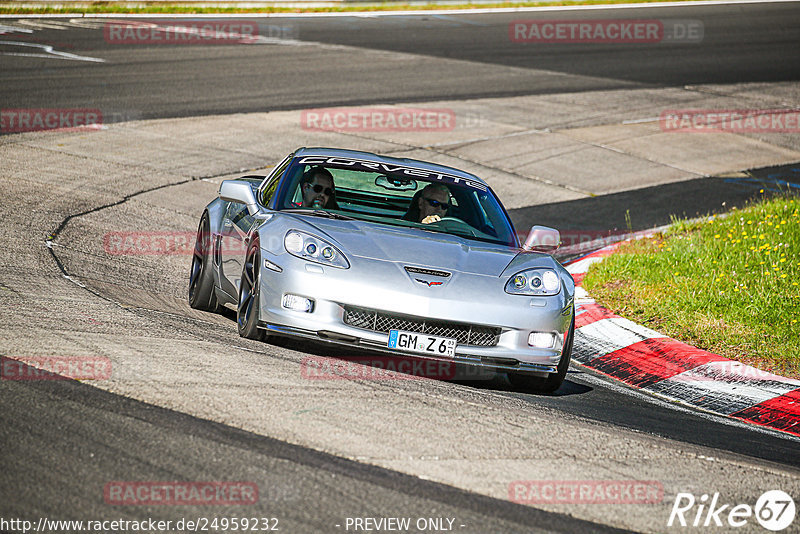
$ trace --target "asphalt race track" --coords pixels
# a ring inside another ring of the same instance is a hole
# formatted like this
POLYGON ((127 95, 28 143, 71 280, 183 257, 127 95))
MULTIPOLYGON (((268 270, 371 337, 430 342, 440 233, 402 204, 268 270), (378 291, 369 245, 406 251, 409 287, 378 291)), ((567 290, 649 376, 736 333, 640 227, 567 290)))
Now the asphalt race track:
MULTIPOLYGON (((750 134, 690 142, 702 147, 656 181, 622 173, 597 183, 511 169, 486 156, 521 138, 509 125, 525 123, 534 136, 596 135, 591 149, 619 152, 614 135, 640 127, 623 119, 631 108, 650 120, 664 106, 693 107, 688 96, 755 107, 800 106, 800 2, 522 13, 256 18, 263 41, 250 45, 121 46, 103 38, 104 21, 69 19, 0 19, 1 109, 101 109, 106 124, 100 131, 7 133, 0 135, 3 259, 0 265, 0 357, 87 356, 109 359, 114 371, 107 380, 0 380, 0 532, 23 532, 6 520, 154 520, 170 521, 241 517, 276 518, 281 532, 390 532, 392 528, 357 528, 347 518, 442 519, 407 531, 522 532, 690 531, 667 523, 677 493, 720 494, 720 503, 753 505, 765 491, 779 489, 800 499, 800 439, 662 401, 575 366, 556 395, 547 396, 515 391, 503 375, 467 380, 306 380, 299 371, 308 356, 349 356, 326 347, 290 341, 262 344, 237 337, 234 312, 213 315, 190 309, 184 299, 191 255, 114 255, 103 238, 116 231, 193 233, 203 206, 214 197, 220 181, 245 171, 260 173, 297 145, 323 143, 412 157, 426 155, 488 171, 518 228, 535 223, 599 233, 666 225, 673 214, 693 216, 741 205, 762 190, 800 187, 798 134, 750 134), (457 110, 483 109, 480 137, 454 131, 453 138, 357 133, 334 137, 297 128, 297 110, 334 106, 442 104, 457 110), (557 20, 657 19, 701 22, 702 42, 520 45, 509 38, 510 21, 542 17, 557 20), (255 505, 122 505, 109 503, 103 489, 116 481, 248 481, 259 488, 255 505), (510 483, 521 480, 657 482, 664 496, 653 504, 518 503, 509 498, 510 483), (732 142, 743 164, 715 175, 699 163, 732 142), (540 116, 532 106, 543 101, 552 107, 540 116)), ((720 532, 763 532, 752 517, 745 528, 719 527, 720 532)), ((655 156, 636 154, 642 165, 655 165, 655 156)), ((45 524, 46 532, 79 531, 45 524)))
MULTIPOLYGON (((738 83, 796 81, 800 62, 799 33, 796 3, 779 3, 698 7, 538 13, 535 17, 558 20, 626 18, 701 21, 705 32, 702 44, 678 41, 622 47, 617 44, 552 44, 535 46, 511 42, 508 35, 510 21, 533 18, 524 13, 485 15, 431 15, 385 17, 279 18, 261 19, 259 35, 275 37, 268 44, 250 46, 140 46, 115 44, 104 39, 102 20, 95 28, 37 29, 33 35, 8 34, 4 41, 25 42, 28 38, 66 52, 108 59, 106 64, 78 61, 3 60, 4 72, 11 68, 14 76, 5 77, 0 91, 0 101, 22 108, 84 106, 103 109, 109 119, 116 113, 124 120, 395 102, 421 102, 450 99, 574 92, 604 89, 738 83), (328 46, 295 46, 281 41, 317 42, 328 46), (374 51, 354 60, 352 46, 374 51)), ((32 53, 16 45, 2 44, 0 53, 32 53)))

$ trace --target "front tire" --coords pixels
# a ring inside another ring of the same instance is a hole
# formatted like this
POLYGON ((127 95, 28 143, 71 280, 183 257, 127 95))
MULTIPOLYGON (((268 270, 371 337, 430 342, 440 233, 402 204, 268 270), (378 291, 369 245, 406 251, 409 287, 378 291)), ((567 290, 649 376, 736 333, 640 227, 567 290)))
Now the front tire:
POLYGON ((573 309, 573 317, 570 328, 568 337, 562 351, 562 355, 557 368, 557 372, 549 374, 547 377, 539 377, 521 373, 516 373, 508 372, 508 378, 512 385, 516 388, 538 393, 552 393, 558 390, 565 380, 571 358, 575 326, 574 311, 573 309))
POLYGON ((259 241, 257 237, 249 243, 239 286, 239 294, 237 310, 237 325, 239 336, 246 338, 261 341, 266 340, 265 332, 258 328, 260 301, 260 278, 261 266, 259 241))
POLYGON ((211 253, 212 249, 211 245, 212 239, 208 212, 204 212, 199 225, 191 264, 188 297, 189 304, 192 308, 216 313, 221 309, 215 295, 214 278, 212 268, 211 253))

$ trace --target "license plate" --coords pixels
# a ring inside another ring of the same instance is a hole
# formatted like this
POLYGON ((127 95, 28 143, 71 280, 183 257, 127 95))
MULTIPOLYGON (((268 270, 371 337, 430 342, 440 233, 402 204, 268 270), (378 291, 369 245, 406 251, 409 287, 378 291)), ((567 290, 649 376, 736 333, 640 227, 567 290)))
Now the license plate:
POLYGON ((389 335, 388 348, 401 350, 434 356, 447 357, 454 357, 457 343, 457 339, 435 336, 414 332, 395 330, 390 330, 389 335))

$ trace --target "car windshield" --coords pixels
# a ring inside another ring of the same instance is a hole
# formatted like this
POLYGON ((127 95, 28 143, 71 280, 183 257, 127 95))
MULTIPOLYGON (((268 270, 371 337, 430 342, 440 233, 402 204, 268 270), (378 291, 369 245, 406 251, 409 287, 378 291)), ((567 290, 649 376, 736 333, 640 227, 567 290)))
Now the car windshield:
POLYGON ((318 157, 301 157, 294 161, 283 180, 286 185, 276 207, 281 210, 303 211, 328 218, 350 218, 382 224, 415 228, 509 246, 517 246, 513 229, 505 212, 492 192, 483 183, 448 174, 416 168, 340 158, 318 157))

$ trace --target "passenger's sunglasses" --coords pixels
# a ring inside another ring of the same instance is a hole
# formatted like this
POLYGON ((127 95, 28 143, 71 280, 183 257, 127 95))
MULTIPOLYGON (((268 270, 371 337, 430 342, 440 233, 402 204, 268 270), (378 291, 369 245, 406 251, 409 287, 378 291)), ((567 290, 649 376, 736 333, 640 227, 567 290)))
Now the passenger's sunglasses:
POLYGON ((427 201, 430 206, 434 208, 439 208, 437 209, 445 210, 449 209, 450 205, 449 202, 440 202, 440 201, 424 197, 423 197, 425 201, 427 201))
POLYGON ((306 184, 310 186, 315 193, 321 193, 324 189, 324 194, 328 196, 332 196, 334 194, 334 190, 332 188, 328 187, 323 187, 322 185, 318 184, 310 185, 312 184, 306 184))

